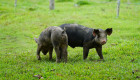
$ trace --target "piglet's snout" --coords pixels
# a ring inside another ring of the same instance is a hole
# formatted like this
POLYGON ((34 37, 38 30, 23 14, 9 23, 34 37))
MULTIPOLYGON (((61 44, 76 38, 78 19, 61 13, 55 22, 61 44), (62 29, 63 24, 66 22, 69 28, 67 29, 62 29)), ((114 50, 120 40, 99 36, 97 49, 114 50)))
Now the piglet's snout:
POLYGON ((103 44, 107 43, 106 42, 106 40, 104 40, 100 43, 103 44))

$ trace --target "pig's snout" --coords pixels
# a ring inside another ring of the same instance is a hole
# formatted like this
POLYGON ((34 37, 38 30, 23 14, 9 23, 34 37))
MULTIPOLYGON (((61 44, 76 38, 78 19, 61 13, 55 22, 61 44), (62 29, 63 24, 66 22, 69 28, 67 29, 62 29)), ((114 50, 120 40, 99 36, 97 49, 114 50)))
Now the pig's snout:
POLYGON ((103 46, 106 42, 106 40, 103 40, 101 43, 103 46))

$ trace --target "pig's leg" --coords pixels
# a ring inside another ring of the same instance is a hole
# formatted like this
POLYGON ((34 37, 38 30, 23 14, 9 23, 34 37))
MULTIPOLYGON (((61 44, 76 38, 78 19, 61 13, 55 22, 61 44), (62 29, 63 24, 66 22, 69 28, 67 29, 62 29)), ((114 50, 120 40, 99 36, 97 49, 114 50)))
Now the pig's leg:
POLYGON ((40 60, 41 60, 40 53, 41 49, 41 45, 38 45, 37 52, 37 59, 40 60))
POLYGON ((102 46, 98 47, 97 46, 96 50, 101 60, 102 58, 103 60, 102 50, 102 46))
POLYGON ((56 54, 56 62, 59 63, 60 61, 60 55, 61 57, 60 53, 59 46, 58 47, 54 47, 56 54))
POLYGON ((62 49, 63 48, 59 47, 60 53, 60 59, 62 59, 63 58, 62 49))
POLYGON ((49 60, 52 60, 52 56, 53 48, 50 48, 49 51, 49 60))
POLYGON ((67 47, 65 46, 63 47, 62 48, 62 56, 60 57, 64 58, 64 61, 66 64, 67 60, 67 47))
POLYGON ((85 60, 87 58, 89 51, 89 49, 85 47, 83 47, 83 59, 85 60))

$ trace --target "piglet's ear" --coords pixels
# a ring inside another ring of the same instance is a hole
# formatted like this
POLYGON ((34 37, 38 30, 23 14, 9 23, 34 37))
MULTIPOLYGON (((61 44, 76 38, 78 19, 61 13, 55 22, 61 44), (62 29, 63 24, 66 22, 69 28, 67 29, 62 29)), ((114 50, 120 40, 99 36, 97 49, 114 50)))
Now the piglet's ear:
POLYGON ((111 35, 113 30, 111 29, 113 28, 108 28, 105 30, 107 33, 107 35, 111 35))
POLYGON ((97 36, 95 35, 99 34, 99 30, 98 29, 94 29, 93 34, 93 36, 97 36))

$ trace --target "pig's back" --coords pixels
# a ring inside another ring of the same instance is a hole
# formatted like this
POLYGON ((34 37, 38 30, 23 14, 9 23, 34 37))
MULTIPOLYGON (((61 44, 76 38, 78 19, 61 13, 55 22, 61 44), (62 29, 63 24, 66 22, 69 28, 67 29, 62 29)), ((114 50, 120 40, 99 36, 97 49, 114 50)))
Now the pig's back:
POLYGON ((93 29, 85 27, 81 25, 75 24, 64 24, 60 26, 63 30, 65 27, 68 38, 68 43, 71 47, 75 48, 73 47, 79 47, 77 46, 82 47, 84 42, 87 42, 93 39, 95 37, 92 37, 92 33, 93 29))

